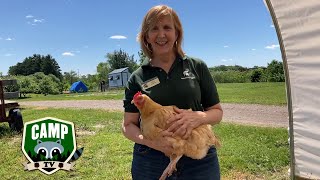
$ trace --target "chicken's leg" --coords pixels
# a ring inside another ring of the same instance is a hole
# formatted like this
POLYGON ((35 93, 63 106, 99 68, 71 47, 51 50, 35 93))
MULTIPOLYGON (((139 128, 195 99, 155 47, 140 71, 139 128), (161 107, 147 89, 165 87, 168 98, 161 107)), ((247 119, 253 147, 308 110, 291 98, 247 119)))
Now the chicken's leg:
POLYGON ((162 175, 159 179, 160 180, 165 180, 168 175, 169 177, 172 173, 172 172, 176 170, 176 164, 182 156, 183 155, 180 155, 176 157, 171 159, 170 157, 170 162, 166 169, 164 171, 162 175))

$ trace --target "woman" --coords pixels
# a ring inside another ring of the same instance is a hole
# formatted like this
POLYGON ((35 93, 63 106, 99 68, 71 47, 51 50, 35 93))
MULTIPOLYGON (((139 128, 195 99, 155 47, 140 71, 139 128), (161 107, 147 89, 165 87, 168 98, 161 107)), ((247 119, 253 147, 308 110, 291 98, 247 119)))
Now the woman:
MULTIPOLYGON (((145 16, 142 25, 141 31, 138 36, 139 41, 142 49, 147 58, 143 63, 131 76, 128 82, 125 92, 124 109, 125 107, 124 120, 122 126, 123 134, 129 139, 135 142, 133 155, 132 168, 132 179, 158 179, 166 167, 169 163, 169 158, 163 154, 172 152, 172 146, 162 138, 155 141, 144 139, 139 127, 139 110, 130 102, 137 91, 140 91, 148 96, 161 105, 175 105, 180 109, 176 109, 177 115, 169 119, 168 122, 173 124, 161 134, 168 137, 174 133, 187 139, 193 129, 203 124, 216 124, 220 122, 223 114, 215 84, 205 63, 201 60, 185 56, 181 47, 183 36, 183 32, 181 23, 176 13, 169 7, 164 5, 160 5, 151 8, 145 16), (192 108, 193 111, 189 111, 183 110, 192 108)), ((182 157, 177 164, 177 171, 166 179, 220 179, 219 163, 215 147, 211 147, 206 157, 200 160, 196 160, 186 157, 182 157)))

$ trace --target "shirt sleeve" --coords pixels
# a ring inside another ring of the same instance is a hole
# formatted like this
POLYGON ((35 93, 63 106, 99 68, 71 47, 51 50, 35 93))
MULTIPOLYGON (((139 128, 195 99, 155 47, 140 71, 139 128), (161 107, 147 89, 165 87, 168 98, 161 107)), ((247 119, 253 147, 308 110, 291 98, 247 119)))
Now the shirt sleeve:
POLYGON ((127 112, 131 112, 135 113, 139 112, 139 111, 134 104, 131 104, 131 102, 135 93, 138 93, 136 92, 141 91, 141 89, 138 83, 136 83, 135 74, 132 74, 129 79, 126 86, 125 91, 125 93, 123 103, 124 111, 127 112))
POLYGON ((201 60, 200 66, 201 70, 200 71, 200 78, 201 96, 201 103, 204 109, 210 107, 219 103, 220 101, 217 89, 214 81, 212 77, 206 64, 202 61, 201 60))

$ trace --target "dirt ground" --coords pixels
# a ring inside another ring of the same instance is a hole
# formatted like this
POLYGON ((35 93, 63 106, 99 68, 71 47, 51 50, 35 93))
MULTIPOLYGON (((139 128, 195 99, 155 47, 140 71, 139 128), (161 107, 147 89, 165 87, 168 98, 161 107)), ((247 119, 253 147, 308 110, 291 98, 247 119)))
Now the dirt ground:
MULTIPOLYGON (((288 111, 286 106, 273 106, 269 105, 247 104, 239 104, 223 103, 222 106, 224 112, 223 119, 224 122, 230 122, 242 124, 262 126, 273 127, 288 127, 288 111)), ((105 109, 110 110, 123 111, 122 102, 121 100, 77 100, 73 101, 67 100, 69 101, 40 101, 20 102, 19 104, 22 106, 50 107, 57 108, 79 108, 86 109, 90 108, 95 109, 105 109)))

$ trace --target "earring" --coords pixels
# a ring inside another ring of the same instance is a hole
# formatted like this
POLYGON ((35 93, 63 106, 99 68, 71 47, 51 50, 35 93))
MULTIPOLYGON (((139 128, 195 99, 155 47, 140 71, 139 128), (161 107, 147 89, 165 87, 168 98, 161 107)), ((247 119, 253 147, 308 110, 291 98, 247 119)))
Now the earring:
POLYGON ((175 45, 177 48, 177 41, 175 41, 175 45))

